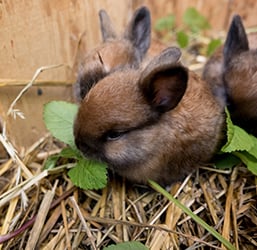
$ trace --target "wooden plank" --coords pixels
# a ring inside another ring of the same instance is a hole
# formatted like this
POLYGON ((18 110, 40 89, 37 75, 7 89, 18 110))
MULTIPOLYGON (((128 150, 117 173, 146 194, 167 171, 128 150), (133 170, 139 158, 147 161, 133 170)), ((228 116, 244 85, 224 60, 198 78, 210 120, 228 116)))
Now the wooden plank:
POLYGON ((42 79, 55 80, 65 80, 74 79, 74 75, 72 71, 72 66, 74 62, 79 40, 82 34, 86 34, 87 49, 90 49, 100 42, 100 36, 98 16, 99 9, 104 8, 109 12, 118 28, 121 28, 127 20, 129 4, 128 0, 122 2, 113 0, 99 1, 90 0, 84 1, 56 0, 46 0, 42 1, 34 0, 21 1, 17 0, 2 0, 0 6, 0 58, 4 59, 4 63, 0 63, 0 78, 30 79, 35 71, 41 66, 64 63, 68 65, 68 67, 45 73, 41 77, 42 79))

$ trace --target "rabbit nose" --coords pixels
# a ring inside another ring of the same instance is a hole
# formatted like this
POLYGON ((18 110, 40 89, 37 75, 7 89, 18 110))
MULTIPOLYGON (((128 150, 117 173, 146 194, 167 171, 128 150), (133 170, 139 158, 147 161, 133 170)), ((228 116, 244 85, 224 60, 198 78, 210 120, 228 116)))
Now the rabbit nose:
POLYGON ((83 152, 83 153, 88 151, 89 149, 89 147, 84 139, 83 141, 83 138, 79 137, 75 137, 75 143, 78 149, 83 152))
POLYGON ((76 137, 75 139, 75 143, 77 147, 84 155, 88 156, 92 154, 97 153, 97 147, 93 144, 95 143, 91 142, 88 140, 82 137, 76 137))

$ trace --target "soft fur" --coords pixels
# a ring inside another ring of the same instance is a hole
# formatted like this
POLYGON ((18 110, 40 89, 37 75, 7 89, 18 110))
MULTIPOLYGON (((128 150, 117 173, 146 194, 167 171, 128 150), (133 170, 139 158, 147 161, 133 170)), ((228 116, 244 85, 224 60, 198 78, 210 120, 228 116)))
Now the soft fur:
POLYGON ((179 180, 198 167, 209 161, 217 149, 221 140, 224 121, 224 114, 223 109, 213 96, 209 87, 194 73, 187 70, 179 61, 181 53, 178 48, 168 48, 158 56, 152 59, 144 69, 137 69, 129 67, 120 69, 107 76, 91 87, 81 104, 75 121, 74 130, 75 141, 77 146, 86 156, 96 158, 108 163, 111 168, 120 175, 125 177, 132 181, 145 183, 149 178, 166 185, 179 180))
POLYGON ((77 82, 75 85, 75 98, 80 102, 84 97, 92 86, 112 71, 120 67, 123 67, 127 65, 137 68, 144 57, 150 45, 151 26, 150 11, 145 7, 141 7, 135 11, 122 36, 117 35, 115 30, 107 13, 103 9, 99 13, 100 24, 103 43, 91 51, 83 55, 79 55, 80 59, 79 58, 80 64, 77 82))
POLYGON ((239 16, 235 16, 230 27, 224 47, 224 55, 223 78, 227 94, 228 102, 228 107, 230 111, 233 122, 238 125, 257 136, 257 50, 249 48, 247 35, 246 34, 243 25, 239 16))
POLYGON ((257 52, 256 48, 257 44, 256 33, 252 33, 247 37, 242 21, 240 16, 236 15, 232 19, 224 46, 220 47, 213 56, 209 59, 204 68, 203 73, 203 78, 210 86, 217 99, 223 106, 227 105, 231 115, 232 121, 249 132, 257 136, 257 75, 256 77, 257 69, 257 52))

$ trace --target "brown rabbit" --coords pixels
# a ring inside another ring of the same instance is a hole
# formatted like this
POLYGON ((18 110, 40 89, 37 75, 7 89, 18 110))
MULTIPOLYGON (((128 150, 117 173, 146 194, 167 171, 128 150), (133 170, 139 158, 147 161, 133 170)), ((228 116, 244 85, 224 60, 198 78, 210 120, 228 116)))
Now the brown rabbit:
POLYGON ((103 43, 93 50, 89 52, 81 59, 77 82, 75 85, 75 95, 77 100, 81 101, 92 86, 111 72, 122 66, 129 65, 134 67, 138 67, 150 46, 151 24, 150 11, 145 7, 139 7, 134 13, 132 18, 128 24, 123 35, 122 36, 118 36, 115 31, 108 15, 103 9, 99 13, 101 31, 102 35, 103 43))
POLYGON ((223 79, 227 95, 228 108, 231 114, 231 117, 234 123, 240 126, 249 132, 257 136, 257 49, 249 49, 248 40, 244 27, 241 20, 240 16, 234 16, 234 17, 227 36, 224 47, 224 52, 223 79))
POLYGON ((81 104, 74 125, 75 143, 85 156, 99 159, 105 162, 116 172, 132 181, 144 183, 151 179, 163 184, 169 184, 179 180, 202 164, 208 162, 216 150, 221 139, 224 117, 223 110, 214 98, 207 84, 200 79, 195 73, 188 71, 179 61, 181 54, 180 49, 172 47, 165 50, 158 56, 154 57, 144 69, 124 68, 116 71, 101 80, 91 88, 81 104))
MULTIPOLYGON (((224 67, 224 56, 223 49, 224 51, 224 45, 220 46, 215 52, 209 59, 205 65, 203 71, 203 78, 210 86, 214 95, 216 96, 220 104, 224 106, 228 104, 226 88, 225 86, 223 77, 224 67)), ((228 32, 227 39, 234 35, 233 39, 236 38, 235 45, 237 42, 239 47, 241 43, 246 47, 248 48, 248 42, 249 40, 249 45, 251 49, 257 49, 257 33, 251 33, 247 36, 241 19, 239 15, 234 15, 228 32)))

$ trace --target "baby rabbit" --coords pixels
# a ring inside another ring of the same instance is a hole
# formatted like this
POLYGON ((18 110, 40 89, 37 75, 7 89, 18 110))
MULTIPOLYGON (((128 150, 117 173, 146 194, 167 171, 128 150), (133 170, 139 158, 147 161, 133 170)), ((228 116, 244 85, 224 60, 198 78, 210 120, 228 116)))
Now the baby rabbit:
POLYGON ((240 126, 250 133, 251 133, 257 136, 257 49, 249 49, 248 40, 243 24, 242 24, 240 16, 234 16, 233 20, 226 38, 224 49, 223 79, 227 96, 228 108, 231 114, 231 117, 234 123, 240 126))
POLYGON ((256 48, 257 44, 256 33, 252 33, 247 37, 242 21, 239 15, 235 15, 232 20, 225 43, 210 59, 205 66, 203 73, 203 77, 209 84, 220 102, 227 106, 231 114, 232 121, 243 128, 247 131, 257 136, 257 85, 256 80, 257 64, 256 62, 257 52, 256 48), (251 50, 249 47, 250 43, 251 50))
POLYGON ((116 33, 108 15, 103 9, 99 13, 100 23, 103 43, 99 46, 85 55, 81 60, 77 82, 75 85, 75 95, 77 100, 81 101, 92 86, 111 72, 120 67, 125 65, 129 65, 135 67, 139 67, 139 65, 147 51, 150 45, 151 25, 150 13, 147 7, 139 7, 134 13, 132 18, 128 24, 123 35, 120 38, 116 33))
POLYGON ((91 88, 81 103, 74 125, 74 131, 75 143, 85 156, 95 158, 107 163, 115 172, 133 182, 146 183, 149 178, 162 184, 169 184, 179 180, 202 164, 208 162, 215 152, 221 140, 224 121, 224 111, 213 96, 207 84, 200 79, 195 73, 188 71, 179 61, 181 53, 178 48, 170 47, 154 58, 143 68, 137 69, 130 67, 119 69, 104 78, 91 88))

